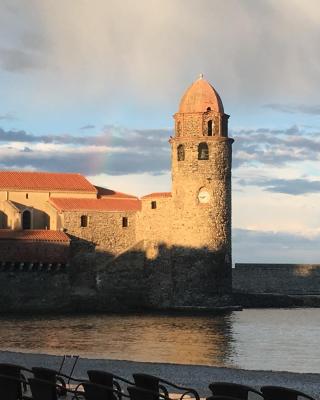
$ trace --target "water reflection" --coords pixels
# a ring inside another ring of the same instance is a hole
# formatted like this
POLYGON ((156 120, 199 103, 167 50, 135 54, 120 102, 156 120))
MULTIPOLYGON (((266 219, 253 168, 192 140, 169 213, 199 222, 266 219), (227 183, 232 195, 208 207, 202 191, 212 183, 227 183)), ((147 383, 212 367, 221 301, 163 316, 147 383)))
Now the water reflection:
POLYGON ((18 349, 37 352, 45 352, 58 354, 71 353, 94 357, 147 361, 199 364, 225 365, 232 353, 231 344, 231 322, 230 315, 211 317, 207 317, 148 315, 123 315, 119 316, 107 315, 69 317, 68 316, 15 318, 1 318, 0 331, 0 349, 18 349))
POLYGON ((77 354, 90 357, 190 364, 199 364, 221 366, 231 366, 249 369, 283 370, 302 372, 320 372, 320 350, 319 341, 320 309, 261 309, 259 310, 246 310, 225 315, 212 316, 136 315, 106 315, 19 317, 0 317, 0 349, 6 349, 59 354, 77 354))

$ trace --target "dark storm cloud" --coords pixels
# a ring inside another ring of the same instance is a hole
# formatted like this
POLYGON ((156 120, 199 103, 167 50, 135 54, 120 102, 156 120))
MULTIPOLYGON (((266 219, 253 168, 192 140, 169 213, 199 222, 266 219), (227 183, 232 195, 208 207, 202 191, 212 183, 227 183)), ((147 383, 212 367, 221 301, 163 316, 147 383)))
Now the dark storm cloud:
POLYGON ((267 108, 272 110, 281 112, 285 113, 296 114, 296 113, 303 114, 316 115, 320 115, 320 105, 315 105, 295 104, 283 104, 271 103, 273 104, 268 104, 264 105, 264 108, 267 108))
POLYGON ((255 186, 262 187, 266 191, 276 193, 280 193, 294 195, 298 195, 312 193, 320 193, 320 181, 311 181, 307 179, 283 179, 261 178, 256 178, 252 179, 241 179, 237 180, 238 186, 255 186))
POLYGON ((233 262, 248 262, 252 263, 257 262, 265 262, 266 259, 271 263, 295 263, 299 262, 308 263, 317 263, 319 260, 320 234, 310 238, 302 235, 285 232, 267 232, 254 230, 238 229, 233 229, 233 262))

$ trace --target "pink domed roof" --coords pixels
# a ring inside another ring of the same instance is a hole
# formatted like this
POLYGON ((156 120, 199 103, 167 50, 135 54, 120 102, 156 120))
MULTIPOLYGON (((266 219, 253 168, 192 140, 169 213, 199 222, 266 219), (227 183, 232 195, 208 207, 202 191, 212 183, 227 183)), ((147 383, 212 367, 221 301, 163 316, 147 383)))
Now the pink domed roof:
POLYGON ((219 113, 224 113, 223 105, 221 99, 219 95, 211 85, 200 75, 200 78, 193 83, 186 91, 183 96, 180 102, 179 111, 181 113, 206 112, 208 108, 219 113))

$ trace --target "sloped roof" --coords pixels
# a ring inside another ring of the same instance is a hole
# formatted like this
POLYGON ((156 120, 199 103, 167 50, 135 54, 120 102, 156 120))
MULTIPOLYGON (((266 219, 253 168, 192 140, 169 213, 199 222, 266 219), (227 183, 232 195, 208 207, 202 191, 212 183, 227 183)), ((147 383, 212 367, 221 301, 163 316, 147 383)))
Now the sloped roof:
POLYGON ((155 193, 151 193, 146 195, 142 197, 141 198, 141 199, 156 198, 163 198, 170 197, 172 196, 171 192, 153 192, 155 193))
POLYGON ((16 240, 35 241, 39 241, 70 242, 70 238, 62 231, 46 230, 18 230, 0 229, 0 240, 16 240))
POLYGON ((110 198, 92 199, 78 198, 51 198, 50 202, 57 210, 62 211, 127 211, 137 211, 141 209, 141 203, 139 199, 133 198, 124 198, 122 199, 110 198))
POLYGON ((133 198, 138 199, 138 197, 136 196, 120 192, 114 191, 113 190, 98 186, 95 186, 96 190, 97 188, 98 193, 97 193, 99 198, 109 197, 110 198, 133 198))
POLYGON ((82 175, 74 173, 62 173, 40 172, 10 171, 0 171, 0 189, 31 190, 65 191, 71 191, 96 193, 97 191, 95 187, 82 175))

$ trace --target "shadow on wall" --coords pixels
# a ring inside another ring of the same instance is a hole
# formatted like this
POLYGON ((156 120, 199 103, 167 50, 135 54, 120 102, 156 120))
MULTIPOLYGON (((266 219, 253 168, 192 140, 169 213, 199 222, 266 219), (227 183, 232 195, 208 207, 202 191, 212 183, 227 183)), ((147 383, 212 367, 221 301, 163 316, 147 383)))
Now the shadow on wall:
MULTIPOLYGON (((168 247, 164 245, 157 246, 150 242, 141 242, 117 256, 101 250, 95 251, 93 242, 73 239, 71 243, 69 265, 64 269, 46 268, 21 268, 22 258, 14 263, 8 268, 0 268, 0 304, 6 304, 6 311, 106 311, 111 312, 153 309, 167 309, 184 306, 196 307, 200 306, 213 307, 229 305, 231 288, 231 266, 225 265, 225 254, 221 252, 213 252, 206 249, 195 249, 183 247, 168 247)), ((57 247, 47 243, 42 256, 56 252, 57 247)))

